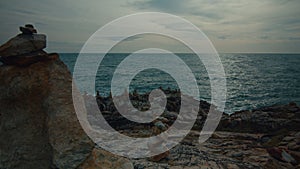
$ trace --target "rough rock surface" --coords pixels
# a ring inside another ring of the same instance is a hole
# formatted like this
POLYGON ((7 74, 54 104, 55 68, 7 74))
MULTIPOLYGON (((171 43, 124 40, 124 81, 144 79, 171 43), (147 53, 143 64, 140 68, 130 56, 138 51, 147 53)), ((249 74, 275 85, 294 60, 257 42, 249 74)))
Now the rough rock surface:
POLYGON ((56 56, 54 55, 49 55, 44 51, 41 50, 41 51, 34 52, 26 54, 14 56, 5 57, 1 57, 0 60, 2 62, 7 65, 15 65, 24 67, 36 62, 48 60, 55 59, 56 56))
POLYGON ((231 115, 224 114, 221 122, 218 129, 223 130, 244 132, 255 133, 269 133, 278 131, 284 129, 293 130, 295 131, 300 130, 300 108, 295 103, 291 103, 286 105, 275 105, 262 108, 253 110, 248 110, 237 112, 231 115))
MULTIPOLYGON (((72 82, 71 75, 67 68, 58 58, 57 54, 50 54, 53 60, 49 60, 32 64, 27 67, 22 67, 2 65, 0 68, 0 132, 0 169, 35 168, 52 168, 67 169, 76 168, 84 163, 91 155, 96 153, 99 157, 102 157, 103 150, 94 148, 94 144, 87 136, 84 132, 79 123, 76 116, 72 100, 72 82)), ((108 155, 104 158, 90 159, 88 162, 95 160, 99 163, 109 161, 110 156, 108 155)), ((114 157, 116 160, 120 158, 123 163, 127 159, 114 157)))
MULTIPOLYGON (((166 168, 175 169, 184 168, 188 169, 201 168, 207 168, 211 169, 218 168, 230 168, 234 169, 255 168, 271 168, 269 169, 280 168, 287 169, 300 168, 300 108, 297 104, 293 103, 285 105, 276 105, 249 111, 245 111, 237 112, 231 115, 224 114, 219 125, 218 129, 211 138, 202 144, 198 143, 199 132, 207 115, 210 104, 201 100, 197 120, 192 130, 186 138, 179 144, 170 150, 168 157, 155 162, 151 158, 143 159, 132 159, 135 168, 139 169, 166 168)), ((151 129, 153 124, 147 124, 130 123, 117 112, 110 97, 105 97, 97 96, 98 104, 105 118, 115 129, 124 134, 133 137, 147 137, 152 136, 151 129)), ((172 91, 164 91, 167 95, 168 100, 165 112, 162 115, 168 124, 172 125, 177 118, 187 118, 186 116, 178 117, 178 110, 180 100, 178 92, 172 91)), ((140 94, 135 93, 130 95, 132 104, 140 110, 145 109, 149 106, 147 102, 148 94, 140 94)), ((95 123, 92 112, 89 121, 95 123)), ((85 96, 87 102, 93 96, 85 96)))
POLYGON ((15 37, 11 39, 0 47, 0 56, 5 57, 21 55, 23 54, 35 52, 44 49, 46 46, 46 35, 40 34, 34 34, 30 35, 24 34, 20 34, 15 37))
POLYGON ((90 156, 88 158, 82 165, 77 168, 80 169, 132 169, 134 168, 132 163, 128 160, 124 158, 122 158, 116 155, 114 155, 108 152, 98 148, 95 148, 92 152, 90 156))
MULTIPOLYGON (((170 150, 170 154, 168 158, 158 162, 153 162, 147 159, 138 159, 132 160, 136 169, 148 169, 157 168, 161 169, 165 168, 176 169, 195 169, 201 168, 210 169, 243 169, 254 168, 287 169, 300 168, 298 163, 293 164, 285 161, 278 160, 268 153, 267 149, 259 143, 260 134, 233 133, 231 132, 216 132, 209 140, 202 144, 197 143, 199 133, 198 131, 192 131, 180 144, 170 150)), ((293 155, 290 151, 289 154, 293 155)))
POLYGON ((89 154, 93 146, 92 143, 82 130, 78 122, 73 108, 71 92, 71 77, 67 68, 59 59, 50 61, 37 63, 25 68, 10 66, 2 66, 0 69, 0 88, 1 126, 0 130, 1 136, 1 157, 0 168, 15 168, 28 166, 28 168, 42 164, 48 168, 52 165, 59 168, 68 168, 75 167, 83 161, 89 154))

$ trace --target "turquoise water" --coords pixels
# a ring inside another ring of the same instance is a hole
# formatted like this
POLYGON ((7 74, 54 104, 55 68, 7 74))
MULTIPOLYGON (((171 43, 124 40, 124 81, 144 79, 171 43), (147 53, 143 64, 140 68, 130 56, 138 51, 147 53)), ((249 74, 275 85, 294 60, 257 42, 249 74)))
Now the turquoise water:
MULTIPOLYGON (((225 112, 230 113, 241 110, 258 108, 275 104, 284 104, 292 101, 300 104, 300 54, 220 54, 220 58, 225 69, 227 84, 227 96, 225 112)), ((130 87, 131 91, 135 89, 139 92, 148 92, 161 86, 161 87, 165 88, 169 87, 174 89, 178 88, 177 84, 173 78, 166 73, 156 69, 149 69, 141 72, 132 80, 130 87)), ((115 69, 128 54, 107 54, 99 67, 96 79, 96 89, 103 95, 108 95, 110 90, 110 82, 115 69)), ((210 101, 210 85, 208 76, 206 70, 198 57, 192 54, 178 54, 179 57, 189 66, 196 78, 199 87, 201 98, 202 100, 210 101)), ((78 54, 60 54, 61 58, 72 72, 78 54)), ((144 54, 151 56, 155 55, 158 57, 163 54, 144 54)))

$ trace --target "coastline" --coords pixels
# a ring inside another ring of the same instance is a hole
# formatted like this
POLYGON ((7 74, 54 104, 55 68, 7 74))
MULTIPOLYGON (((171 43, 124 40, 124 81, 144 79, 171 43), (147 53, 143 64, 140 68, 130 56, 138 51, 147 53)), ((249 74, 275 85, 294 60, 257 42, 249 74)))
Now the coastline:
MULTIPOLYGON (((207 114, 211 105, 204 101, 200 101, 200 109, 198 113, 197 120, 189 134, 176 146, 170 150, 170 154, 167 158, 163 158, 159 161, 152 161, 149 159, 130 159, 136 168, 150 169, 151 168, 161 168, 175 166, 179 168, 183 166, 189 166, 192 168, 200 164, 209 168, 296 168, 299 167, 300 153, 300 108, 297 104, 292 102, 286 105, 274 105, 252 110, 239 111, 229 115, 224 113, 217 129, 212 136, 205 142, 201 144, 198 143, 198 138, 204 122, 208 114, 207 114)), ((111 97, 102 97, 98 95, 96 97, 99 107, 104 117, 111 126, 119 132, 131 137, 148 137, 152 136, 151 129, 154 124, 150 123, 142 124, 134 123, 129 121, 119 114, 113 104, 111 97)), ((166 125, 171 126, 177 118, 187 118, 183 116, 178 117, 178 107, 180 107, 180 92, 175 90, 168 90, 162 90, 166 93, 168 100, 165 112, 161 115, 166 125)), ((129 93, 132 103, 137 109, 146 111, 149 107, 147 104, 148 94, 140 94, 136 93, 129 93)), ((94 96, 84 95, 87 104, 90 99, 94 99, 94 96)), ((93 114, 90 114, 91 123, 93 123, 93 114)))
MULTIPOLYGON (((96 146, 89 140, 79 124, 74 111, 71 90, 71 75, 66 66, 58 57, 44 61, 38 61, 26 67, 4 65, 0 66, 1 83, 3 90, 0 94, 0 103, 3 108, 0 117, 2 127, 0 128, 1 136, 1 144, 6 147, 5 154, 1 154, 1 164, 5 168, 15 168, 27 166, 35 166, 41 163, 63 167, 76 168, 89 169, 105 162, 107 166, 103 168, 118 168, 125 165, 129 168, 139 168, 143 169, 158 168, 197 168, 201 166, 209 168, 299 168, 300 156, 300 135, 299 131, 300 117, 300 107, 293 103, 286 105, 265 107, 260 109, 238 112, 232 115, 223 114, 219 127, 209 140, 202 144, 198 143, 199 132, 210 106, 207 102, 201 101, 197 119, 193 129, 180 144, 171 149, 169 156, 156 161, 147 158, 143 159, 128 159, 113 155, 96 146), (24 146, 33 148, 20 150, 19 155, 14 154, 15 148, 24 146), (36 160, 30 161, 20 157, 26 156, 36 160), (29 123, 24 123, 23 119, 28 119, 29 123), (44 145, 51 145, 46 150, 44 145), (39 136, 31 133, 41 133, 39 136), (38 155, 43 152, 43 156, 38 155)), ((137 137, 149 136, 149 130, 143 126, 130 125, 115 111, 109 97, 97 96, 98 103, 104 103, 105 107, 100 107, 103 111, 107 121, 121 133, 137 137)), ((167 105, 167 111, 162 115, 167 119, 166 124, 171 125, 177 117, 178 103, 178 92, 169 91, 171 100, 167 105)), ((147 100, 147 95, 136 94, 132 101, 138 103, 138 99, 147 100)), ((93 96, 83 96, 86 100, 96 98, 93 96)), ((147 102, 143 102, 145 107, 147 109, 147 102)), ((149 129, 154 125, 150 124, 149 129)))
MULTIPOLYGON (((23 169, 42 168, 57 169, 106 169, 111 168, 138 169, 169 168, 173 169, 216 168, 234 169, 255 168, 279 168, 288 169, 300 167, 300 108, 297 104, 292 102, 286 105, 275 105, 257 109, 240 111, 230 115, 220 112, 222 117, 217 129, 207 141, 201 144, 199 142, 199 135, 210 108, 217 110, 215 106, 203 100, 199 101, 185 95, 181 95, 180 90, 162 89, 167 97, 166 109, 157 119, 148 123, 137 123, 130 121, 121 115, 115 107, 111 96, 104 97, 100 96, 81 95, 75 86, 75 97, 85 102, 86 108, 82 107, 81 111, 87 114, 87 119, 93 127, 97 125, 97 111, 91 111, 88 106, 91 100, 96 100, 99 108, 107 122, 120 133, 132 137, 149 137, 165 132, 177 119, 192 119, 188 112, 178 116, 181 105, 181 99, 187 100, 189 104, 199 103, 199 109, 197 113, 196 121, 189 133, 180 143, 163 153, 146 158, 131 159, 115 155, 103 149, 97 145, 97 141, 91 139, 84 130, 79 121, 73 102, 73 82, 71 72, 56 53, 49 54, 43 50, 46 46, 46 36, 33 33, 30 28, 27 32, 18 35, 0 47, 0 60, 3 64, 0 68, 0 145, 1 149, 0 158, 0 168, 11 169, 23 169)), ((144 94, 133 92, 129 96, 134 107, 142 111, 147 111, 150 107, 148 100, 148 93, 144 94)), ((110 140, 111 146, 115 145, 114 140, 110 140)), ((31 24, 26 26, 32 28, 31 24)), ((126 105, 123 101, 121 104, 126 105)))

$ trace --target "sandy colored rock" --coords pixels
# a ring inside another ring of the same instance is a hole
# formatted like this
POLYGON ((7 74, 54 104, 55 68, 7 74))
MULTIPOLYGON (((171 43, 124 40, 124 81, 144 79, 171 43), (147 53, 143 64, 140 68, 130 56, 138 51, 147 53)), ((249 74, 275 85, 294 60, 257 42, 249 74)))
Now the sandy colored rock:
MULTIPOLYGON (((71 75, 66 66, 58 59, 33 64, 25 68, 13 66, 4 66, 0 67, 0 104, 1 108, 0 125, 0 145, 1 149, 0 158, 0 168, 4 168, 8 169, 13 168, 39 168, 39 166, 44 166, 41 168, 74 168, 81 164, 89 155, 95 144, 86 136, 77 119, 72 102, 72 86, 71 75)), ((54 58, 59 56, 51 56, 54 58)))
POLYGON ((89 157, 78 169, 132 169, 134 168, 133 165, 128 159, 117 156, 110 153, 104 150, 98 148, 94 148, 90 156, 89 157))

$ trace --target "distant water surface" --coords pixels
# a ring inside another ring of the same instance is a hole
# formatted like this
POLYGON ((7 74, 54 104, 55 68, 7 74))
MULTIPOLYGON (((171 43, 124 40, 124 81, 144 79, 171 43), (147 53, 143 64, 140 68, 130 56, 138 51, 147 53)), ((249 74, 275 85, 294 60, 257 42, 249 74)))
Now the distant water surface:
MULTIPOLYGON (((258 108, 275 104, 285 104, 292 101, 300 104, 300 54, 220 54, 220 58, 225 69, 227 84, 227 98, 225 112, 230 113, 241 110, 258 108)), ((164 72, 154 69, 150 69, 141 72, 135 77, 131 83, 130 88, 131 91, 135 89, 140 93, 148 92, 161 86, 165 88, 169 87, 173 89, 178 88, 176 81, 171 76, 164 72)), ((100 66, 99 67, 96 79, 96 89, 100 91, 101 95, 108 95, 110 90, 110 82, 115 69, 128 54, 107 54, 104 58, 100 66)), ((210 101, 210 85, 208 76, 205 68, 199 58, 193 54, 177 54, 190 68, 193 72, 197 80, 202 100, 210 101)), ((76 53, 60 54, 61 58, 71 71, 72 73, 78 54, 76 53)), ((150 57, 158 57, 165 54, 144 54, 150 57)), ((90 55, 96 55, 94 54, 86 54, 87 60, 90 55)))

